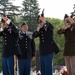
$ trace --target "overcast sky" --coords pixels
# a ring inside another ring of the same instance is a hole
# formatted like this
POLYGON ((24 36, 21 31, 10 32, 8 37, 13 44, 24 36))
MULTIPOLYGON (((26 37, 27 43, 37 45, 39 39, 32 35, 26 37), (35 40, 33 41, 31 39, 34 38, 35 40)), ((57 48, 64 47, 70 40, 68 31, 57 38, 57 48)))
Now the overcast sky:
MULTIPOLYGON (((39 8, 41 8, 40 13, 44 7, 45 11, 43 12, 45 13, 45 17, 49 17, 54 18, 63 19, 65 13, 69 14, 69 16, 72 11, 73 13, 73 7, 75 3, 75 0, 37 0, 39 4, 39 8)), ((14 4, 18 5, 22 5, 21 4, 23 0, 15 0, 14 4)))

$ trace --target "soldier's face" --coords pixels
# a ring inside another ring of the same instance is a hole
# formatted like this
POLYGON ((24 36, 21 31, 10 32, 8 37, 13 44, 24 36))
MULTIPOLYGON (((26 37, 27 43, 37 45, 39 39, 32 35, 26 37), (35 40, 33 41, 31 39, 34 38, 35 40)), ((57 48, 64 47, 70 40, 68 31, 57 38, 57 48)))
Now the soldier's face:
POLYGON ((28 26, 27 25, 23 25, 21 28, 22 31, 24 32, 28 31, 28 26))
POLYGON ((7 21, 8 17, 7 19, 7 16, 3 16, 2 19, 5 21, 7 21))

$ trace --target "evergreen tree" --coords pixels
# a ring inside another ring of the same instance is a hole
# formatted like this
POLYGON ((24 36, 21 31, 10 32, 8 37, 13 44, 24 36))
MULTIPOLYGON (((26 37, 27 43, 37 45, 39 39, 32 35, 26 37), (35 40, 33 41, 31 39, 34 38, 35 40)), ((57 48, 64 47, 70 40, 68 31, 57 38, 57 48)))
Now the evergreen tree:
POLYGON ((23 21, 26 21, 29 27, 29 30, 32 31, 37 27, 37 20, 36 22, 38 14, 40 9, 38 8, 38 4, 37 0, 24 0, 22 4, 23 5, 22 10, 23 21))
POLYGON ((75 22, 75 3, 73 9, 74 9, 73 12, 71 12, 72 17, 73 16, 75 22))
POLYGON ((20 15, 19 11, 20 12, 19 8, 20 8, 20 6, 15 6, 15 5, 13 5, 12 0, 0 0, 0 15, 6 14, 10 16, 16 16, 16 15, 20 15), (18 12, 18 13, 17 13, 18 12))

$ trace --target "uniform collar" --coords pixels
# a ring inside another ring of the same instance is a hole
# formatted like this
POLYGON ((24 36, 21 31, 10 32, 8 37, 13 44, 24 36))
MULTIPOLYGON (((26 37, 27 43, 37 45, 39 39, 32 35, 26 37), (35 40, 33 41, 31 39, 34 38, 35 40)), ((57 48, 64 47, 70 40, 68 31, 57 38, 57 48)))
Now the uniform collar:
POLYGON ((28 35, 28 31, 24 32, 22 30, 22 34, 25 34, 25 32, 27 36, 28 35))

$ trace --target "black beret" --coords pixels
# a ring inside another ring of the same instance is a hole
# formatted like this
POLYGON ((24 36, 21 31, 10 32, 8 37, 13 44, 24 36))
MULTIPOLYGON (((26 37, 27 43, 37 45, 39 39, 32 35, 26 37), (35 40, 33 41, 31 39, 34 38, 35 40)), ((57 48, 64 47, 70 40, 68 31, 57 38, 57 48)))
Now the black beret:
POLYGON ((25 23, 24 21, 21 26, 22 28, 23 25, 27 25, 26 21, 25 23))

